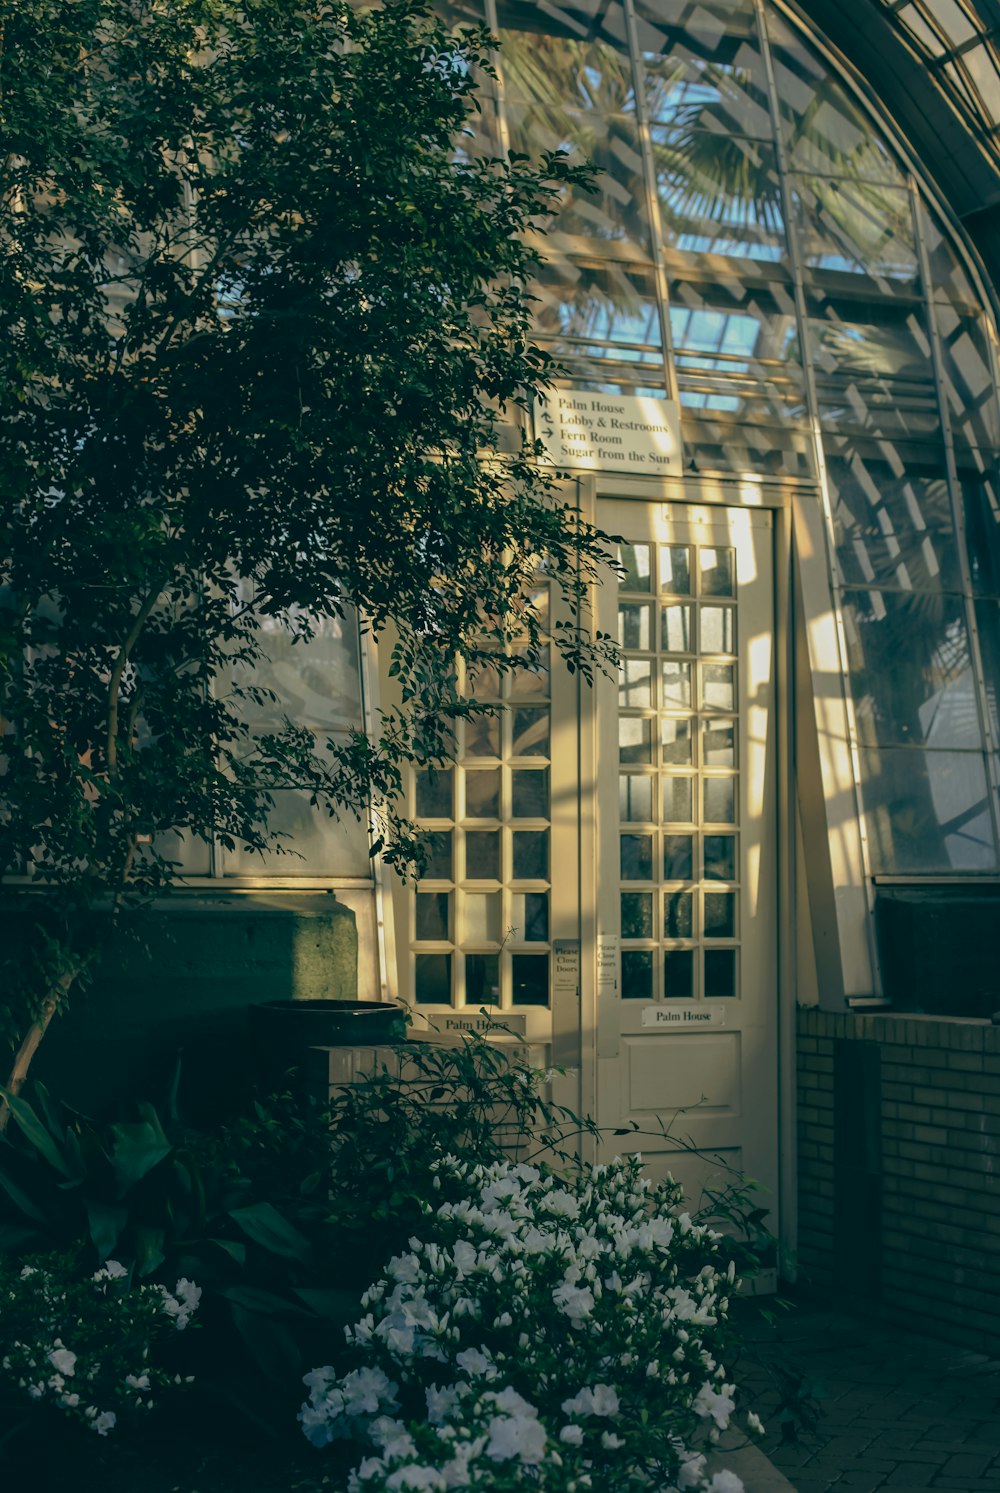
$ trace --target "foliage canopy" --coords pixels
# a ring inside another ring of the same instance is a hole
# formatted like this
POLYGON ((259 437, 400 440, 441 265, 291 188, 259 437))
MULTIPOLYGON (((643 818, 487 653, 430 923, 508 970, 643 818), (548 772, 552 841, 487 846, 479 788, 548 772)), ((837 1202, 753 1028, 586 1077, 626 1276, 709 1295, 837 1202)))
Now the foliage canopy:
MULTIPOLYGON (((177 874, 154 838, 168 831, 264 849, 270 789, 294 782, 332 813, 382 806, 387 857, 405 862, 415 847, 393 804, 403 763, 442 752, 452 719, 471 707, 457 695, 451 660, 461 654, 473 671, 518 633, 537 641, 538 621, 523 602, 526 581, 542 565, 568 597, 579 597, 603 556, 602 540, 564 501, 532 444, 503 421, 552 375, 552 363, 530 343, 530 281, 538 257, 527 241, 566 184, 587 178, 557 154, 536 162, 477 157, 467 130, 492 53, 486 31, 450 28, 416 0, 361 11, 337 0, 25 0, 6 16, 1 86, 5 151, 0 209, 0 719, 5 806, 0 817, 0 876, 24 872, 60 892, 39 923, 24 991, 31 1003, 59 1001, 88 959, 95 903, 149 896, 177 874), (249 724, 264 624, 306 640, 320 620, 354 613, 390 646, 401 701, 370 736, 320 742, 300 723, 262 732, 249 724)), ((569 665, 589 672, 602 643, 567 627, 557 640, 569 665)))

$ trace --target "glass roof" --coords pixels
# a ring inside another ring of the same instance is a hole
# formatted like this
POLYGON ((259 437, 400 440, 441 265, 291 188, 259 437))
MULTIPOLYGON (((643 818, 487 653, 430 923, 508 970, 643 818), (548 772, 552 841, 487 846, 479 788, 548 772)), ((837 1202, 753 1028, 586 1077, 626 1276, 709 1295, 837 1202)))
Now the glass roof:
POLYGON ((877 0, 932 72, 936 81, 1000 166, 1000 0, 877 0))

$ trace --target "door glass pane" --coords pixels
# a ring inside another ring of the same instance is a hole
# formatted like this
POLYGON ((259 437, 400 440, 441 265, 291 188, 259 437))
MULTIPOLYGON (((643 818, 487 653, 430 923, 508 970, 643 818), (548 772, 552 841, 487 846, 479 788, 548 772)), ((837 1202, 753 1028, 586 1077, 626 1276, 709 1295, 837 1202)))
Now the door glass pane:
POLYGON ((699 646, 701 653, 722 653, 731 654, 735 652, 735 609, 731 607, 705 606, 700 607, 699 620, 700 629, 699 646))
POLYGON ((735 936, 735 893, 719 891, 705 891, 704 896, 704 936, 710 938, 731 938, 735 936))
POLYGON ((649 592, 651 588, 651 553, 652 547, 648 544, 624 544, 619 547, 619 563, 623 566, 625 574, 619 585, 622 590, 636 592, 649 592))
POLYGON ((694 995, 693 984, 694 955, 692 950, 669 950, 664 953, 664 999, 669 1000, 690 998, 694 995))
POLYGON ((653 999, 653 952, 645 950, 623 950, 621 955, 622 971, 622 998, 627 999, 636 999, 649 1001, 653 999))
POLYGON ((465 1005, 470 1006, 496 1006, 500 1001, 499 955, 490 953, 481 954, 470 953, 465 955, 465 1005))
POLYGON ((452 957, 450 953, 435 953, 419 954, 415 954, 415 970, 414 991, 417 1004, 451 1004, 451 977, 452 957))
POLYGON ((511 958, 512 972, 512 1000, 515 1005, 547 1006, 549 1002, 549 954, 520 954, 514 953, 511 958))
POLYGON ((653 871, 653 835, 623 834, 621 838, 620 849, 620 869, 621 879, 625 881, 647 881, 652 879, 653 871))
POLYGON ((472 880, 500 880, 500 831, 470 831, 465 833, 466 861, 466 878, 472 880))
POLYGON ((650 764, 652 760, 652 728, 654 723, 648 718, 621 717, 618 722, 619 732, 619 755, 622 763, 650 764))
POLYGON ((726 597, 735 597, 735 551, 727 548, 703 547, 698 549, 699 567, 699 587, 701 596, 726 597))
POLYGON ((664 880, 670 881, 675 880, 687 881, 692 879, 694 860, 692 835, 664 835, 664 880))
POLYGON ((515 818, 547 818, 549 814, 549 769, 528 770, 518 768, 511 772, 512 796, 512 813, 515 818))
POLYGON ((651 659, 625 659, 619 669, 619 703, 623 706, 635 708, 649 707, 652 702, 652 672, 653 664, 651 659))
POLYGON ((692 722, 690 718, 662 716, 661 721, 661 742, 662 760, 665 765, 682 765, 692 763, 692 722))
POLYGON ((653 920, 653 894, 649 892, 623 892, 620 897, 621 905, 621 934, 623 938, 650 938, 654 937, 653 920))
POLYGON ((691 594, 691 576, 690 549, 686 546, 660 545, 660 590, 686 596, 691 594))
POLYGON ((501 724, 499 716, 495 714, 469 717, 464 724, 465 752, 467 756, 482 756, 498 758, 500 754, 500 730, 501 724))
POLYGON ((692 609, 690 605, 675 604, 661 608, 661 649, 666 652, 687 653, 693 651, 693 637, 691 621, 692 609))
POLYGON ((549 756, 549 715, 548 708, 533 708, 513 706, 510 708, 511 726, 511 754, 516 757, 549 756))
POLYGON ((706 767, 732 767, 736 765, 735 749, 736 737, 736 720, 710 718, 703 721, 702 765, 706 767))
POLYGON ((477 771, 469 771, 465 773, 466 818, 500 818, 500 768, 477 771))
POLYGON ((512 832, 513 855, 513 878, 518 879, 544 880, 548 878, 548 831, 518 831, 512 832))
POLYGON ((691 664, 672 660, 664 660, 662 664, 662 705, 669 707, 684 707, 691 705, 691 664))
POLYGON ((723 881, 734 881, 736 877, 736 838, 732 835, 713 835, 704 835, 704 873, 706 880, 723 881))
POLYGON ((451 768, 418 770, 415 774, 415 807, 416 815, 421 818, 452 818, 453 771, 451 768))
POLYGON ((704 795, 704 821, 710 823, 735 823, 735 778, 706 778, 703 783, 704 795))
POLYGON ((513 893, 511 900, 513 936, 516 941, 529 942, 546 942, 549 936, 548 893, 542 892, 513 893))
POLYGON ((637 649, 647 651, 652 647, 652 607, 648 604, 629 602, 619 602, 618 611, 618 638, 620 646, 627 649, 637 649))
POLYGON ((705 708, 731 711, 735 710, 735 674, 733 665, 705 664, 702 668, 702 703, 705 708))
POLYGON ((663 895, 664 938, 690 938, 693 934, 693 894, 685 891, 667 891, 663 895))
POLYGON ((462 897, 463 919, 462 940, 469 943, 498 942, 501 937, 501 892, 489 893, 464 893, 462 897))
POLYGON ((733 998, 736 994, 736 964, 737 954, 735 949, 705 949, 704 954, 704 992, 706 999, 719 998, 733 998))
POLYGON ((663 798, 662 815, 664 823, 671 824, 693 822, 693 779, 689 777, 670 776, 663 779, 663 798))
POLYGON ((653 821, 653 790, 655 779, 647 775, 624 774, 619 777, 620 802, 619 809, 619 816, 622 822, 639 822, 648 823, 653 821))
POLYGON ((437 831, 426 833, 422 838, 426 853, 426 865, 422 875, 422 879, 437 879, 452 880, 452 831, 437 831))
POLYGON ((451 895, 446 892, 431 892, 429 893, 417 893, 415 899, 415 936, 418 941, 449 941, 451 936, 451 895))

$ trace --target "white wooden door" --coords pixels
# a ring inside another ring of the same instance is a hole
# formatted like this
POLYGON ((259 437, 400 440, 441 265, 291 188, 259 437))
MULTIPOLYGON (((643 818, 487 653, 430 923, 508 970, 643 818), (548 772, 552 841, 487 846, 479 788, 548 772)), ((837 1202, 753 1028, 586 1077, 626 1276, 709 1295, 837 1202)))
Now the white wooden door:
POLYGON ((597 686, 597 950, 598 1120, 611 1129, 637 1124, 642 1133, 607 1137, 605 1152, 641 1151, 653 1174, 672 1173, 696 1204, 703 1187, 725 1182, 724 1165, 739 1169, 767 1187, 777 1208, 776 771, 773 668, 774 628, 771 516, 767 511, 606 500, 597 507, 600 527, 621 537, 626 578, 606 584, 598 599, 599 626, 618 637, 622 652, 621 678, 597 686), (694 1156, 680 1141, 688 1140, 703 1153, 694 1156))

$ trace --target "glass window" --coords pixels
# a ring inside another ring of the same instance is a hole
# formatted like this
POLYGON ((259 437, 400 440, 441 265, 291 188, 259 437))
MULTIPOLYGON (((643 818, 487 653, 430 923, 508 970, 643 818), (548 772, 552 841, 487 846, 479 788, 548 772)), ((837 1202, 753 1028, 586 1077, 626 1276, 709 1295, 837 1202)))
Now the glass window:
POLYGON ((860 737, 867 744, 903 744, 938 748, 977 747, 982 739, 962 596, 946 593, 899 593, 872 590, 850 591, 843 594, 843 610, 851 682, 860 737))
POLYGON ((766 74, 757 36, 753 5, 744 0, 636 0, 637 34, 650 119, 677 127, 770 138, 766 74))
POLYGON ((773 149, 756 141, 701 132, 682 135, 662 125, 651 128, 662 232, 666 247, 690 256, 721 255, 739 259, 779 262, 786 251, 780 188, 773 149))
POLYGON ((961 576, 943 455, 923 465, 886 461, 882 453, 873 458, 855 449, 849 455, 828 457, 827 464, 840 574, 847 583, 874 583, 904 590, 961 590, 961 576))
POLYGON ((978 753, 897 748, 861 751, 862 783, 873 872, 902 873, 909 871, 979 871, 995 869, 997 862, 983 756, 978 753))
POLYGON ((821 177, 794 176, 790 179, 804 266, 818 277, 831 272, 856 277, 869 288, 884 294, 915 291, 918 287, 918 265, 909 192, 877 182, 821 177))
POLYGON ((583 355, 597 360, 613 358, 640 363, 662 363, 661 332, 652 272, 608 262, 599 268, 562 257, 551 257, 540 270, 532 293, 538 298, 534 311, 536 335, 554 351, 567 358, 583 355))

